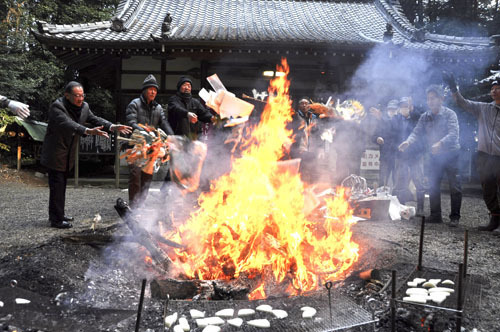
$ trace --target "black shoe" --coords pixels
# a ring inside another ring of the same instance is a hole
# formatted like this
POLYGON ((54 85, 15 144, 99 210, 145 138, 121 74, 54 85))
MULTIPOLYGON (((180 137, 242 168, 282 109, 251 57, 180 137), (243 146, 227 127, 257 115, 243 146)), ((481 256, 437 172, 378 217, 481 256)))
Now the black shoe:
POLYGON ((50 226, 54 228, 64 229, 68 228, 72 228, 73 226, 72 224, 64 220, 59 222, 55 221, 51 221, 50 224, 50 226))
POLYGON ((496 216, 491 216, 490 219, 489 224, 484 226, 479 226, 478 229, 480 231, 493 231, 499 227, 500 225, 500 216, 494 215, 496 216))
POLYGON ((65 221, 74 221, 74 218, 70 216, 64 216, 63 219, 65 221))
POLYGON ((433 215, 429 216, 429 217, 425 219, 426 223, 432 223, 434 224, 443 223, 442 217, 440 216, 432 216, 433 215))
POLYGON ((450 220, 449 227, 458 227, 459 221, 459 219, 457 218, 453 218, 451 219, 450 220))

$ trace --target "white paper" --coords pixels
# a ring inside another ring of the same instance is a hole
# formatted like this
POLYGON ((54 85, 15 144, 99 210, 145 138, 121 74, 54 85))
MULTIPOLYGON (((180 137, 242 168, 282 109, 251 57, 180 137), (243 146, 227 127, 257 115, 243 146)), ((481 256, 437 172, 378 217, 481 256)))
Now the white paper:
POLYGON ((215 91, 217 92, 220 90, 222 90, 227 91, 223 84, 219 78, 217 74, 214 74, 208 77, 207 76, 207 80, 215 91))
POLYGON ((210 97, 210 93, 204 88, 202 88, 199 92, 198 96, 202 99, 206 104, 207 102, 208 101, 210 97))

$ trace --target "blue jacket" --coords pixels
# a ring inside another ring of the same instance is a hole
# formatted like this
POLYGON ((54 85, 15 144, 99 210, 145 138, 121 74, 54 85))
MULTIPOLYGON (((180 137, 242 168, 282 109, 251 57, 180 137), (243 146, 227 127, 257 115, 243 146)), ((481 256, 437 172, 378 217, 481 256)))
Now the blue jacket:
POLYGON ((456 113, 447 107, 442 106, 438 114, 433 114, 430 110, 422 114, 416 126, 406 141, 411 145, 419 141, 423 141, 425 145, 429 148, 437 142, 442 142, 442 147, 440 153, 455 151, 460 149, 459 138, 459 125, 456 113))

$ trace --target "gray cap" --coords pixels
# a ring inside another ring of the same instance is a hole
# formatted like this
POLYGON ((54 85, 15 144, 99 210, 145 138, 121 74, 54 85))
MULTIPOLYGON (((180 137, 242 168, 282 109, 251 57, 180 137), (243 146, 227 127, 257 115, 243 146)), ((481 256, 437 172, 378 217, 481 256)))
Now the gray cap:
POLYGON ((387 105, 387 109, 398 109, 399 107, 399 101, 395 99, 391 100, 390 100, 387 105))
POLYGON ((159 87, 159 86, 154 75, 150 74, 145 79, 142 86, 142 90, 144 90, 150 87, 155 87, 158 91, 159 87))

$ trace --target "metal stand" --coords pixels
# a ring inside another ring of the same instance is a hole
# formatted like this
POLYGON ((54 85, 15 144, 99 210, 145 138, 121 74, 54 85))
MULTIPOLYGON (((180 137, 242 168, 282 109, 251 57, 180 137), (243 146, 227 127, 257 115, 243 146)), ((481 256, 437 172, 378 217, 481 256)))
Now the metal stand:
POLYGON ((138 308, 137 318, 136 321, 135 332, 139 332, 140 323, 143 305, 145 291, 146 285, 146 279, 143 279, 142 282, 140 298, 138 308))
MULTIPOLYGON (((468 230, 465 230, 464 235, 464 250, 463 263, 459 263, 458 274, 458 281, 457 298, 456 309, 436 306, 428 306, 437 309, 454 312, 456 320, 456 332, 461 332, 464 300, 465 296, 465 284, 467 277, 468 246, 468 230)), ((398 301, 396 298, 396 271, 393 269, 391 283, 392 287, 391 300, 390 304, 391 306, 391 332, 396 332, 396 306, 398 301)), ((418 263, 416 267, 416 271, 423 271, 422 261, 423 255, 423 245, 425 225, 425 219, 423 216, 422 218, 418 256, 418 263)))
POLYGON ((396 282, 397 284, 396 275, 396 271, 392 269, 391 292, 391 332, 396 332, 396 282))
POLYGON ((423 250, 424 233, 425 227, 425 218, 426 217, 422 216, 421 225, 420 237, 419 244, 418 259, 417 270, 420 271, 422 270, 422 266, 423 250))

